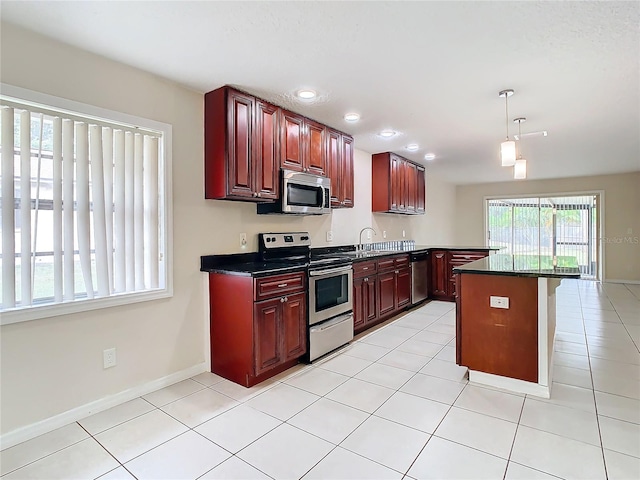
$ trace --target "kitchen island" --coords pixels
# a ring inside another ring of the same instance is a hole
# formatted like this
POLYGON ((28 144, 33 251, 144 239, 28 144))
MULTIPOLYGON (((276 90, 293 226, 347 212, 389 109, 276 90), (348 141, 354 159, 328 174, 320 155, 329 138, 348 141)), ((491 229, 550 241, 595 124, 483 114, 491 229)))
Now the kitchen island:
POLYGON ((476 383, 546 398, 550 398, 552 379, 552 360, 556 323, 556 290, 563 278, 579 278, 580 274, 575 258, 522 255, 518 256, 495 254, 453 269, 456 276, 457 306, 456 317, 456 364, 469 367, 469 381, 476 383))

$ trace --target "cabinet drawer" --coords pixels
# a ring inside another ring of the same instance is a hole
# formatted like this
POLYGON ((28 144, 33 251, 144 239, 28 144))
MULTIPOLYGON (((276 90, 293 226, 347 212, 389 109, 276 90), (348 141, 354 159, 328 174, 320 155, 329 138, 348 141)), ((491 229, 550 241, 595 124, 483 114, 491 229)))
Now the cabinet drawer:
POLYGON ((377 271, 377 261, 366 261, 364 262, 357 262, 353 264, 353 274, 354 278, 359 278, 361 277, 375 274, 377 271))
POLYGON ((271 276, 255 279, 254 300, 260 300, 304 290, 306 283, 305 279, 306 277, 304 272, 298 272, 294 273, 271 276))
POLYGON ((467 263, 486 257, 487 253, 476 251, 451 251, 450 254, 450 260, 463 261, 467 263))
POLYGON ((405 268, 409 266, 409 256, 407 255, 403 255, 401 256, 395 257, 395 267, 398 268, 405 268))
POLYGON ((381 272, 395 269, 395 258, 391 257, 385 257, 387 258, 379 259, 378 262, 378 272, 381 272))

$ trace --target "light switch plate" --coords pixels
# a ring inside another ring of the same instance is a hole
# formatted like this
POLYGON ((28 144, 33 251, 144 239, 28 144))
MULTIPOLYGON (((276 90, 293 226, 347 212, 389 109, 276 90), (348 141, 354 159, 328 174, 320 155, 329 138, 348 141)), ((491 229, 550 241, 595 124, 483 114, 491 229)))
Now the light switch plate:
POLYGON ((509 309, 509 297, 491 296, 490 297, 490 307, 495 308, 509 309))

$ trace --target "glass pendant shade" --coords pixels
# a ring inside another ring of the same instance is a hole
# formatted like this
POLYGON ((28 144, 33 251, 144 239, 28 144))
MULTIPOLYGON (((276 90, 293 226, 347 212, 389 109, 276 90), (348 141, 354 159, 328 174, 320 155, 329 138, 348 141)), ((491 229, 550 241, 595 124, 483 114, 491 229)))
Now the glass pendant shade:
POLYGON ((515 161, 514 168, 514 179, 524 179, 526 178, 527 168, 526 164, 527 164, 526 160, 524 159, 519 159, 515 161))
POLYGON ((515 141, 508 140, 501 143, 501 156, 502 166, 511 166, 515 165, 516 159, 516 150, 515 141))

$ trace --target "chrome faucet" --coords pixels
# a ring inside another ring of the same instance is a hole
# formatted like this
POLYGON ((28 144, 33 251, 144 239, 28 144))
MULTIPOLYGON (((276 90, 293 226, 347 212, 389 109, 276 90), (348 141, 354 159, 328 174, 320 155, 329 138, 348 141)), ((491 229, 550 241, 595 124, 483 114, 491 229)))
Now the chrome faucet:
POLYGON ((362 234, 367 230, 371 230, 375 236, 376 235, 377 235, 375 230, 373 228, 369 227, 365 227, 360 231, 359 238, 359 242, 357 251, 363 251, 362 234))

